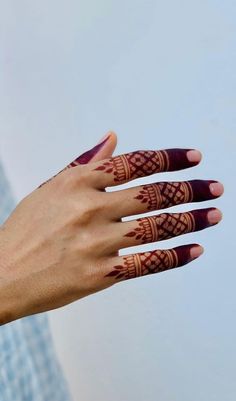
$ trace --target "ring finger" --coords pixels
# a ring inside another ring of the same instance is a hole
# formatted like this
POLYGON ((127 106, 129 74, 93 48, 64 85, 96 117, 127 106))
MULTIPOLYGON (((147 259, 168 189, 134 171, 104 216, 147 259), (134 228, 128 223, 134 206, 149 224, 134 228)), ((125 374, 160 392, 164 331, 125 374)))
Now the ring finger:
POLYGON ((114 245, 114 250, 145 244, 153 242, 165 240, 171 238, 188 233, 202 230, 216 224, 221 220, 222 216, 221 212, 215 208, 208 208, 204 209, 200 209, 182 213, 164 213, 154 216, 141 218, 133 221, 117 223, 120 226, 116 228, 116 233, 120 233, 116 237, 114 245))
POLYGON ((112 212, 114 220, 120 219, 123 217, 139 214, 171 207, 180 204, 210 200, 217 198, 223 193, 223 185, 217 181, 209 180, 189 180, 191 181, 179 182, 163 182, 148 184, 119 191, 112 192, 108 194, 110 198, 110 202, 113 206, 112 212))

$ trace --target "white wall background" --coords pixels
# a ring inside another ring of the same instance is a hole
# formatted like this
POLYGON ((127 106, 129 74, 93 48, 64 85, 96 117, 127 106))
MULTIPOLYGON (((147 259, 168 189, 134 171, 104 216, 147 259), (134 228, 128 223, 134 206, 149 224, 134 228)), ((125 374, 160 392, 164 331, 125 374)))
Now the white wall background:
MULTIPOLYGON (((160 245, 169 247, 184 243, 199 242, 205 247, 205 253, 200 259, 181 269, 123 283, 50 314, 55 343, 76 401, 234 401, 236 397, 235 367, 236 363, 236 316, 235 218, 236 94, 236 55, 235 51, 236 29, 236 3, 232 0, 165 0, 99 0, 49 0, 34 1, 0 0, 0 58, 1 62, 0 83, 0 151, 18 200, 94 144, 110 129, 117 131, 119 138, 118 153, 144 148, 195 147, 203 151, 204 159, 200 166, 192 170, 152 177, 152 180, 204 178, 222 180, 225 185, 225 196, 215 202, 206 202, 203 206, 217 205, 224 212, 224 220, 221 225, 199 233, 172 240, 160 245)), ((186 210, 200 205, 188 205, 177 210, 186 210)), ((155 245, 138 249, 154 249, 155 245)))

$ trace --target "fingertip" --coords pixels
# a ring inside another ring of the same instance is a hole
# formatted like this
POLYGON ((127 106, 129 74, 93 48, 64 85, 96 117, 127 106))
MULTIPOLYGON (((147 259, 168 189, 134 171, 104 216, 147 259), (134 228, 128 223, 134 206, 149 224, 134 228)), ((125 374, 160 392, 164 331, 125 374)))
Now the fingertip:
POLYGON ((191 259, 195 259, 202 255, 204 252, 204 248, 200 245, 197 244, 195 245, 191 248, 190 253, 191 259))
POLYGON ((107 157, 108 157, 112 156, 117 146, 117 144, 118 140, 117 135, 114 131, 111 130, 108 132, 109 138, 107 145, 107 149, 108 153, 107 157))
POLYGON ((187 151, 187 156, 188 160, 192 163, 200 163, 202 159, 202 153, 198 150, 194 149, 187 151))
POLYGON ((174 248, 175 253, 177 254, 178 266, 182 266, 187 264, 189 263, 200 256, 204 251, 204 249, 201 245, 197 244, 186 244, 188 245, 184 245, 174 248))
POLYGON ((115 145, 116 147, 118 140, 117 134, 113 131, 111 129, 108 133, 110 136, 110 141, 112 141, 115 145))
POLYGON ((211 208, 208 213, 207 217, 210 224, 213 225, 214 225, 218 223, 222 220, 223 216, 222 212, 219 209, 215 208, 211 208))
POLYGON ((212 182, 209 187, 211 192, 213 196, 217 197, 221 196, 224 192, 224 187, 222 183, 215 181, 216 182, 212 182))
POLYGON ((171 148, 173 149, 166 149, 165 152, 168 156, 168 169, 164 171, 175 171, 193 167, 199 164, 202 158, 202 154, 199 150, 191 149, 171 148))
POLYGON ((104 159, 112 157, 113 154, 117 145, 117 137, 116 133, 112 131, 108 131, 97 146, 99 147, 99 151, 95 154, 93 156, 91 160, 93 163, 104 159))

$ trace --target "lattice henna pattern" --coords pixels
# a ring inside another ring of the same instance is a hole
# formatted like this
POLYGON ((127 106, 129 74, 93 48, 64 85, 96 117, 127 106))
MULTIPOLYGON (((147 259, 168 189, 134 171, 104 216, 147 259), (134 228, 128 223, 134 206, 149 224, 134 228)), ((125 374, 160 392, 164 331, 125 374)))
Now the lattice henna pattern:
POLYGON ((112 158, 105 162, 94 170, 103 171, 110 174, 113 173, 115 182, 123 182, 132 179, 147 176, 160 171, 164 171, 168 170, 169 164, 169 160, 167 152, 163 150, 164 151, 139 151, 126 154, 122 155, 112 158))
POLYGON ((190 162, 188 159, 187 154, 190 149, 165 149, 167 150, 151 151, 144 151, 142 150, 121 155, 110 159, 104 162, 94 170, 104 171, 104 173, 113 174, 114 176, 114 181, 122 183, 128 180, 146 176, 159 172, 170 171, 174 171, 191 167, 197 165, 199 162, 190 162))
POLYGON ((167 250, 159 250, 137 254, 124 256, 122 264, 114 266, 112 271, 104 277, 113 278, 119 280, 129 279, 149 274, 158 273, 167 270, 182 266, 188 263, 194 259, 191 255, 191 249, 196 246, 199 246, 196 244, 189 245, 185 245, 177 247, 167 250))
POLYGON ((148 184, 143 186, 139 193, 134 199, 138 200, 142 203, 147 203, 147 210, 152 210, 163 209, 173 205, 181 204, 193 201, 193 192, 192 187, 189 182, 175 182, 171 183, 167 182, 161 182, 157 184, 148 184))
POLYGON ((169 269, 174 268, 178 266, 178 256, 174 249, 170 250, 148 252, 141 254, 130 255, 123 258, 124 260, 124 265, 120 265, 114 266, 114 270, 107 274, 106 277, 113 277, 116 279, 129 279, 149 274, 157 273, 169 269))
POLYGON ((133 230, 125 235, 127 237, 134 237, 138 241, 142 243, 148 243, 163 240, 186 233, 195 231, 195 219, 191 212, 187 212, 189 213, 163 214, 158 216, 154 216, 143 218, 138 219, 138 227, 133 230))

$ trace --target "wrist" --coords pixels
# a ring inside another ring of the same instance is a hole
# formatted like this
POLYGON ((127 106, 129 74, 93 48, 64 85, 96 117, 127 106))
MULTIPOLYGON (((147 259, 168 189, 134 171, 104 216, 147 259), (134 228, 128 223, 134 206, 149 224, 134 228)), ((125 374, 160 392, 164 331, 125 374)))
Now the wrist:
MULTIPOLYGON (((11 283, 4 278, 0 282, 0 326, 10 322, 17 319, 17 315, 16 302, 15 294, 11 283)), ((20 302, 19 298, 17 302, 20 302)))
POLYGON ((7 243, 5 230, 1 226, 0 231, 0 326, 7 323, 17 319, 19 315, 19 306, 17 309, 17 304, 19 305, 22 300, 22 294, 20 297, 20 285, 16 293, 17 282, 14 278, 14 276, 11 272, 11 262, 12 252, 7 251, 7 243))

